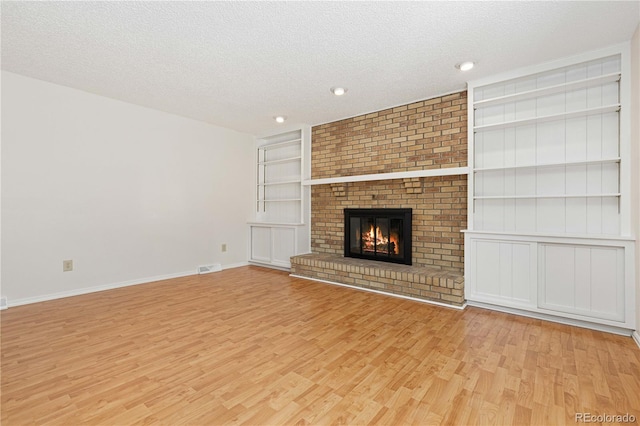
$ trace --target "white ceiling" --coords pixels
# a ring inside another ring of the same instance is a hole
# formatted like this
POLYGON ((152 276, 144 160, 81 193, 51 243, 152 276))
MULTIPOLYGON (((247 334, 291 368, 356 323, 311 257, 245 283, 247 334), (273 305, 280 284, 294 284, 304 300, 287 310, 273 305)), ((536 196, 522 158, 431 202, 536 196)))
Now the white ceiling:
POLYGON ((640 1, 588 1, 552 2, 530 1, 498 2, 433 1, 411 2, 2 2, 2 68, 9 71, 254 134, 273 132, 278 128, 272 116, 288 115, 287 125, 302 123, 315 125, 463 89, 466 81, 611 45, 630 39, 640 20, 640 1), (464 74, 453 67, 464 59, 478 62, 476 68, 464 74), (350 90, 344 97, 335 97, 329 92, 330 86, 345 86, 350 90))

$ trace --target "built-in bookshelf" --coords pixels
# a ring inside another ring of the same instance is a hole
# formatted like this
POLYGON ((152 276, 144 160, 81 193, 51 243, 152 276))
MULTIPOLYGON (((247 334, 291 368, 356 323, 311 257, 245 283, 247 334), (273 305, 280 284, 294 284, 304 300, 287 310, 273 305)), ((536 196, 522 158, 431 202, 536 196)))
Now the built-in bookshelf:
POLYGON ((579 233, 591 235, 616 235, 620 233, 620 148, 619 127, 621 62, 619 54, 563 68, 478 87, 473 91, 473 198, 474 230, 526 232, 579 233))
POLYGON ((574 320, 586 320, 613 327, 632 328, 634 306, 627 301, 633 299, 633 240, 630 235, 628 122, 625 105, 628 89, 624 46, 603 51, 469 83, 469 196, 468 229, 465 233, 465 295, 470 303, 487 304, 537 312, 542 315, 557 315, 574 320))
POLYGON ((256 179, 255 202, 255 219, 250 224, 250 243, 251 247, 250 260, 256 263, 283 268, 290 268, 289 256, 308 252, 309 202, 309 188, 302 185, 303 180, 309 177, 308 157, 310 130, 305 127, 259 138, 256 143, 256 179))
POLYGON ((301 130, 275 136, 264 141, 266 143, 257 146, 257 187, 256 210, 258 217, 267 222, 286 223, 301 223, 302 204, 302 149, 301 130))

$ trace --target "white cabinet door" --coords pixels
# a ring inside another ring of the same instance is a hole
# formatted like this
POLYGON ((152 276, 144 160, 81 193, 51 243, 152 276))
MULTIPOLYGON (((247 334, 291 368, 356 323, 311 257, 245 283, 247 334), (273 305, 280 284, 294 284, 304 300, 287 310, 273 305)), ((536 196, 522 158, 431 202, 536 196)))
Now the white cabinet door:
POLYGON ((608 320, 625 321, 624 292, 625 288, 624 277, 624 249, 619 247, 602 247, 554 244, 539 244, 539 307, 550 310, 608 320))
POLYGON ((250 240, 251 254, 250 261, 266 265, 281 268, 291 268, 290 257, 297 254, 298 242, 298 232, 296 226, 273 225, 263 224, 257 225, 258 224, 250 225, 250 240))
POLYGON ((251 226, 251 260, 263 262, 271 262, 271 247, 272 243, 271 238, 271 229, 267 227, 255 227, 251 226))
POLYGON ((471 238, 472 260, 470 282, 466 283, 468 289, 466 299, 501 304, 516 307, 536 307, 536 268, 535 245, 528 242, 520 242, 477 239, 471 238))
POLYGON ((296 255, 296 232, 295 228, 272 228, 273 235, 272 255, 273 253, 272 262, 276 265, 283 266, 288 268, 291 266, 290 261, 290 257, 296 255))

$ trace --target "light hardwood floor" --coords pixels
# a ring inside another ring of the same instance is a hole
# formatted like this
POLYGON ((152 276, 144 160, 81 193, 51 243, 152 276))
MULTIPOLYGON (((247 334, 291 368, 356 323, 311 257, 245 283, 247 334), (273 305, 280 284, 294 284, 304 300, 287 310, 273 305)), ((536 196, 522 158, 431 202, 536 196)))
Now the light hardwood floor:
POLYGON ((640 350, 630 338, 473 308, 461 311, 289 277, 286 273, 257 267, 244 267, 211 274, 169 280, 8 309, 2 312, 1 425, 50 424, 70 425, 83 424, 120 425, 138 424, 195 425, 237 424, 271 425, 288 424, 456 424, 575 424, 575 413, 640 415, 640 350))

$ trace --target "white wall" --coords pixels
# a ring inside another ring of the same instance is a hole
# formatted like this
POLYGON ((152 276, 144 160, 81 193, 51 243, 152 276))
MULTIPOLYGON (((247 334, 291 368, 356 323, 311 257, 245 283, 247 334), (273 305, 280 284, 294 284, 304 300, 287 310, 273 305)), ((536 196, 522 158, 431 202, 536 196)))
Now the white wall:
MULTIPOLYGON (((635 264, 636 280, 636 329, 640 331, 640 24, 636 29, 631 41, 631 146, 632 164, 631 168, 632 172, 632 219, 633 233, 636 238, 636 260, 635 264)), ((636 333, 637 339, 640 339, 640 334, 636 333)))
POLYGON ((2 267, 2 295, 8 298, 9 306, 49 297, 83 292, 105 286, 147 281, 160 277, 195 273, 197 266, 216 262, 225 265, 244 264, 247 260, 247 222, 251 212, 253 136, 212 125, 10 73, 2 72, 2 267), (64 259, 73 259, 74 272, 61 272, 64 259), (227 253, 220 252, 222 242, 228 245, 227 253))

